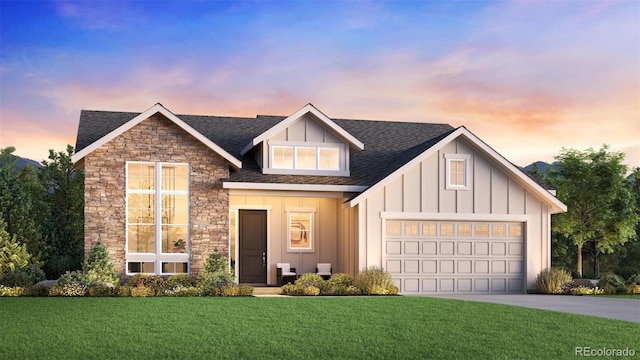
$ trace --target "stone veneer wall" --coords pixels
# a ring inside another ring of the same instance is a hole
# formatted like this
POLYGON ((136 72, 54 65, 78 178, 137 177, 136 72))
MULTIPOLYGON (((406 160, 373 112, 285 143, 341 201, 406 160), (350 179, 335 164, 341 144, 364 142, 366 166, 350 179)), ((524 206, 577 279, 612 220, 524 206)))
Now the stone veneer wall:
POLYGON ((204 261, 215 248, 224 253, 228 250, 229 243, 228 232, 229 196, 227 190, 223 189, 221 180, 229 176, 229 167, 226 160, 159 113, 140 123, 84 157, 85 183, 85 255, 98 240, 106 246, 118 272, 124 272, 126 264, 126 177, 125 167, 126 161, 140 161, 186 163, 190 163, 190 262, 192 274, 197 274, 202 270, 204 261))

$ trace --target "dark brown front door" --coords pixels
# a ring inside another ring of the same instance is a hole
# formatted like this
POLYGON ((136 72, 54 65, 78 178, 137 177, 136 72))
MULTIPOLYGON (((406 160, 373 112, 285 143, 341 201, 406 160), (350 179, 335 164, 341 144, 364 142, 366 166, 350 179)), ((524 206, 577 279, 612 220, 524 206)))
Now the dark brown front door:
POLYGON ((266 284, 267 280, 266 254, 267 248, 267 210, 239 210, 239 283, 246 283, 266 284))

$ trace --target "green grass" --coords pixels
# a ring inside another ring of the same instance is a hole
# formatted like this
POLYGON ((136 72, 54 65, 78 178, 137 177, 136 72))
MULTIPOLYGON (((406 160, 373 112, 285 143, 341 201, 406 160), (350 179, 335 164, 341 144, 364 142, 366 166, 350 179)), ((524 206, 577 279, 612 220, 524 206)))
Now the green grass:
POLYGON ((444 358, 479 359, 574 358, 575 347, 607 348, 634 348, 639 353, 640 324, 495 304, 420 297, 258 298, 23 298, 0 298, 0 359, 20 359, 159 358, 300 359, 409 359, 444 358))
POLYGON ((640 294, 613 294, 609 295, 586 295, 589 296, 606 297, 611 298, 630 299, 640 300, 640 294))

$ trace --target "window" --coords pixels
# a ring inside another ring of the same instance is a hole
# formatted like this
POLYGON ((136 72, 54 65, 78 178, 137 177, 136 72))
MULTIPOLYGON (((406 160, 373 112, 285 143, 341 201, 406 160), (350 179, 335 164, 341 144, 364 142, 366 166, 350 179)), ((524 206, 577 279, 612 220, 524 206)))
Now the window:
POLYGON ((271 146, 271 167, 275 169, 317 170, 340 171, 340 149, 332 147, 296 146, 274 146, 271 146))
POLYGON ((486 224, 476 224, 475 227, 475 236, 488 236, 489 234, 488 225, 486 224))
POLYGON ((397 235, 395 236, 401 235, 401 223, 399 222, 387 222, 386 227, 386 234, 389 235, 397 235))
POLYGON ((471 225, 467 224, 458 224, 458 231, 457 235, 460 236, 471 236, 471 225))
POLYGON ((440 224, 440 235, 443 236, 453 236, 454 234, 454 228, 452 224, 440 224))
POLYGON ((522 235, 522 225, 520 224, 513 224, 509 225, 509 236, 512 237, 521 237, 522 235))
POLYGON ((292 211, 288 213, 288 251, 293 252, 313 251, 313 212, 292 211))
POLYGON ((317 169, 316 162, 316 148, 296 147, 296 151, 295 166, 296 169, 317 169))
POLYGON ((492 225, 492 236, 495 237, 504 237, 505 235, 505 225, 500 224, 498 225, 494 225, 496 224, 492 225))
POLYGON ((157 274, 184 273, 188 272, 189 247, 189 172, 188 165, 183 164, 127 162, 127 273, 150 273, 157 274))
POLYGON ((294 164, 293 159, 293 147, 281 146, 275 146, 272 148, 273 154, 273 161, 272 165, 274 168, 287 169, 292 169, 294 164))
POLYGON ((335 148, 319 148, 319 157, 318 168, 321 170, 340 170, 339 155, 339 149, 335 148))
POLYGON ((434 223, 423 223, 422 228, 422 234, 426 236, 435 236, 436 234, 436 224, 434 223))
POLYGON ((468 189, 468 171, 470 155, 460 154, 445 154, 446 162, 446 189, 463 190, 468 189))

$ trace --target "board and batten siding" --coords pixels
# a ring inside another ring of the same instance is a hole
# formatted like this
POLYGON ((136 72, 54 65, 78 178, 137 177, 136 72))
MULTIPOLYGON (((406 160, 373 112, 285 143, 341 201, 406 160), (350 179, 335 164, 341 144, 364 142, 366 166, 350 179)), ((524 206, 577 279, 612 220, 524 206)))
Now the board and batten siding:
POLYGON ((357 226, 358 232, 356 245, 359 251, 357 268, 361 269, 373 265, 382 267, 383 223, 382 213, 408 213, 414 218, 423 215, 426 220, 432 218, 457 220, 510 221, 516 219, 525 223, 525 259, 527 287, 531 288, 536 275, 543 269, 550 266, 550 208, 531 192, 527 190, 517 177, 511 176, 496 162, 491 161, 467 140, 458 138, 443 146, 439 151, 403 173, 378 191, 372 194, 356 206, 361 220, 357 226), (445 190, 446 172, 445 174, 446 161, 443 154, 463 154, 470 155, 468 190, 445 190))
POLYGON ((325 198, 300 196, 237 195, 230 194, 230 209, 234 210, 249 209, 268 210, 267 257, 267 284, 276 284, 276 263, 287 262, 297 269, 298 274, 309 273, 315 273, 316 264, 320 262, 332 263, 335 271, 339 267, 338 263, 339 255, 338 240, 339 230, 339 210, 344 199, 336 198, 325 198), (313 239, 314 243, 312 252, 287 252, 287 212, 297 209, 313 209, 315 213, 313 227, 313 239))

